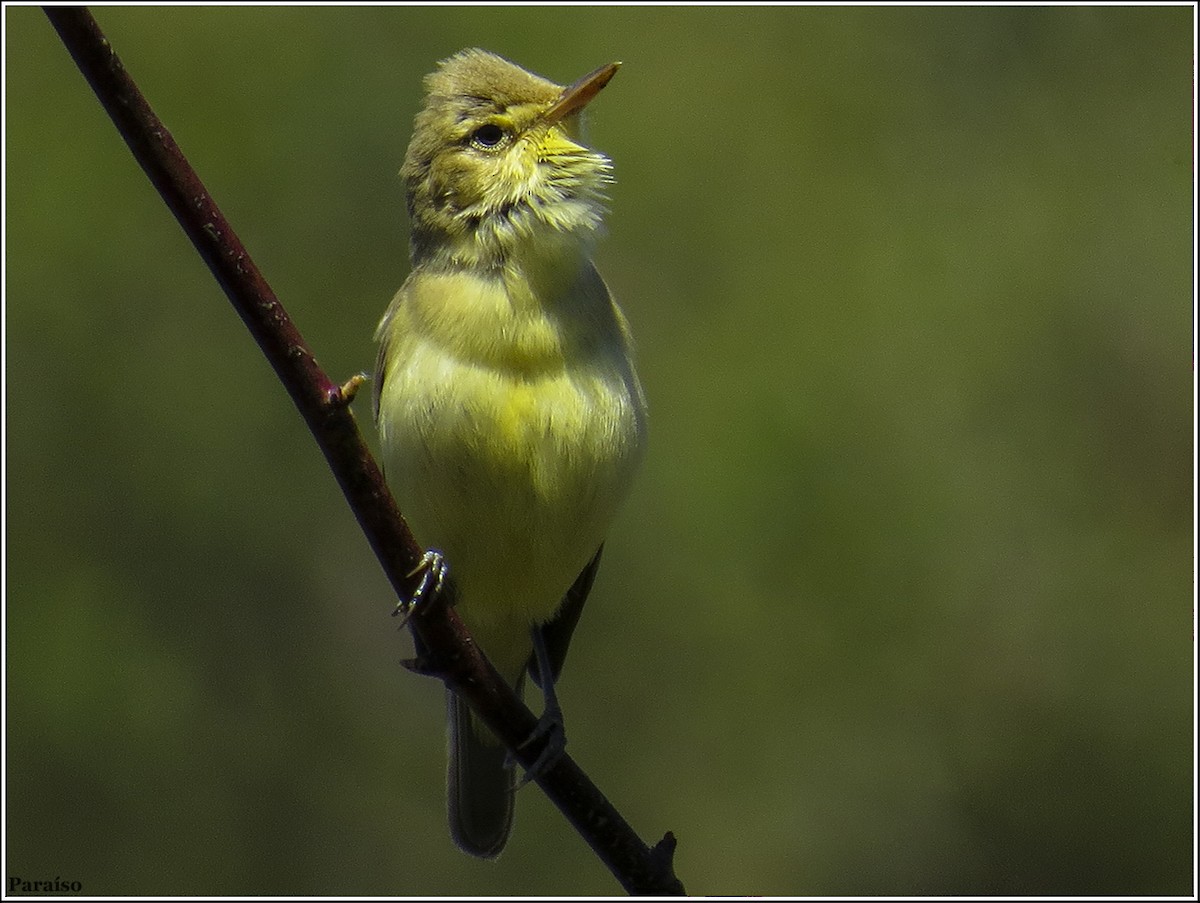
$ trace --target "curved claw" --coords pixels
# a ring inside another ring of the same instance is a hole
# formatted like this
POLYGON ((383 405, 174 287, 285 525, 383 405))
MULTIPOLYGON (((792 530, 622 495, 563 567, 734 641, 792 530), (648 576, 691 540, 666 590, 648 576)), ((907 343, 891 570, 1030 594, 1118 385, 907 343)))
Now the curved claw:
POLYGON ((404 626, 418 605, 433 600, 442 592, 448 570, 448 565, 442 553, 435 550, 428 550, 422 556, 417 566, 405 576, 409 578, 421 575, 417 586, 410 598, 399 600, 392 615, 401 617, 400 628, 404 626))
POLYGON ((546 744, 531 767, 527 769, 525 774, 517 784, 516 790, 546 774, 558 761, 565 751, 566 743, 565 727, 561 708, 555 702, 553 706, 547 705, 534 729, 526 740, 522 742, 519 748, 523 749, 544 738, 546 744))

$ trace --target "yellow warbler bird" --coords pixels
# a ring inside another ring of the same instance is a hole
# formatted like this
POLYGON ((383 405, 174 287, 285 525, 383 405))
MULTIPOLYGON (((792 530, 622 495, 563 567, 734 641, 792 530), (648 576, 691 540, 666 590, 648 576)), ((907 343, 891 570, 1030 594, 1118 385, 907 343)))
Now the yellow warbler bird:
MULTIPOLYGON (((604 535, 630 484, 645 441, 645 401, 634 369, 629 328, 590 259, 612 177, 610 160, 582 143, 580 113, 618 70, 615 62, 563 88, 483 49, 467 49, 445 60, 426 79, 427 95, 402 167, 410 216, 412 271, 379 323, 375 407, 389 483, 419 543, 444 555, 456 590, 456 610, 496 669, 519 691, 528 670, 547 694, 547 716, 554 716, 552 687, 595 572, 604 535)), ((511 830, 515 776, 498 741, 453 694, 448 694, 449 735, 448 804, 452 837, 463 850, 483 858, 499 855, 511 830)))

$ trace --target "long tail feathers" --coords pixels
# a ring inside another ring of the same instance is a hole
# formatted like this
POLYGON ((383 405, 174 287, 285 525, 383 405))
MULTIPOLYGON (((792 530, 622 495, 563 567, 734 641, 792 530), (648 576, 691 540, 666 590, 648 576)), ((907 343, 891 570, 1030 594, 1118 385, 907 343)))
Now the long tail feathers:
POLYGON ((506 765, 507 754, 503 745, 494 740, 483 739, 479 733, 487 729, 474 723, 470 709, 451 692, 447 691, 449 735, 448 806, 450 830, 454 841, 463 851, 481 858, 494 858, 502 851, 511 831, 514 807, 514 770, 506 765))

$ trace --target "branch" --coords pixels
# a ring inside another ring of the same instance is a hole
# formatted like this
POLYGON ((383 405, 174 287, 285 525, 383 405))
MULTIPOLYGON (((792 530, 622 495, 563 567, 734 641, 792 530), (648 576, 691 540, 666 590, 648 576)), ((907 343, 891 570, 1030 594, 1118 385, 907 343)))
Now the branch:
MULTIPOLYGON (((86 7, 45 7, 47 16, 139 163, 212 272, 279 377, 311 431, 400 600, 412 598, 419 581, 422 550, 409 531, 349 409, 354 393, 332 381, 316 363, 315 357, 166 128, 154 114, 86 7)), ((521 746, 534 730, 537 719, 491 667, 444 597, 418 606, 409 622, 429 653, 434 672, 478 714, 526 767, 533 766, 545 742, 521 746)), ((537 782, 630 894, 681 895, 685 891, 672 870, 673 836, 669 833, 652 849, 645 844, 579 768, 565 753, 537 782)))

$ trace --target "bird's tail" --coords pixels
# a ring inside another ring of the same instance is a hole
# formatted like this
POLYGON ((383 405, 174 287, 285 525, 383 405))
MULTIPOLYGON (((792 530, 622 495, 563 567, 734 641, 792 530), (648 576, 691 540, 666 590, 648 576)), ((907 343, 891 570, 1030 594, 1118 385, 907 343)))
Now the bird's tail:
POLYGON ((507 751, 473 716, 468 706, 447 690, 449 738, 449 755, 447 791, 450 832, 455 842, 463 851, 480 858, 494 858, 502 851, 511 831, 514 807, 514 769, 507 764, 507 751))

